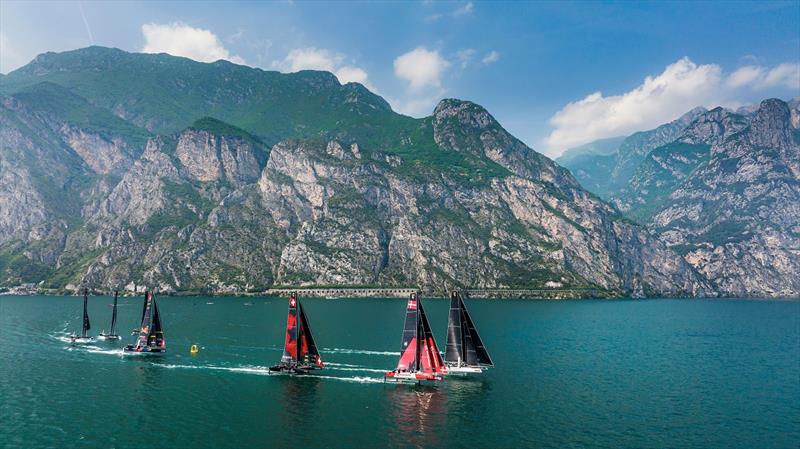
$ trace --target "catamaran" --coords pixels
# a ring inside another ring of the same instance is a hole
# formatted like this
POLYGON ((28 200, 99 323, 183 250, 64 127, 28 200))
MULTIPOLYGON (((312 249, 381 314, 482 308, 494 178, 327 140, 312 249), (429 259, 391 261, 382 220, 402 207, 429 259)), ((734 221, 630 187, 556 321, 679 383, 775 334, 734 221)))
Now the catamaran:
POLYGON ((88 304, 88 290, 86 287, 84 290, 83 313, 83 319, 82 330, 81 335, 73 334, 70 338, 72 343, 78 343, 80 344, 89 343, 95 340, 92 337, 88 336, 88 332, 90 329, 90 324, 88 312, 87 308, 88 304))
POLYGON ((448 374, 457 374, 464 375, 472 373, 480 373, 487 367, 494 367, 493 363, 481 339, 459 292, 455 289, 451 294, 445 357, 445 362, 448 374))
POLYGON ((123 348, 123 353, 136 354, 147 354, 160 355, 166 352, 166 348, 160 316, 157 304, 151 292, 146 292, 143 307, 141 324, 136 342, 123 348))
POLYGON ((98 335, 98 339, 103 340, 120 340, 120 336, 115 333, 115 331, 117 316, 118 291, 115 291, 113 307, 112 312, 112 318, 110 332, 106 335, 105 330, 98 335))
POLYGON ((324 366, 310 329, 307 317, 302 306, 298 301, 296 293, 291 293, 289 300, 289 305, 284 349, 280 363, 269 368, 270 371, 274 371, 298 374, 305 374, 314 369, 322 369, 324 366))
POLYGON ((401 355, 396 369, 385 373, 385 380, 400 382, 413 382, 442 380, 442 376, 448 372, 443 362, 422 305, 417 293, 412 293, 407 303, 407 307, 402 342, 401 355))

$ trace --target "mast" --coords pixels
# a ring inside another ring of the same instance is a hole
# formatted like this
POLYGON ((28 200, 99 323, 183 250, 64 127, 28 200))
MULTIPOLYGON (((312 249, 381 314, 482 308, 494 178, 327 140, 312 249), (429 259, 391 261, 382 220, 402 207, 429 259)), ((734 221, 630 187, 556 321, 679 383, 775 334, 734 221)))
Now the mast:
POLYGON ((137 337, 136 347, 140 347, 147 346, 149 342, 149 336, 151 331, 151 327, 153 319, 152 294, 146 291, 143 307, 142 321, 138 338, 137 337))
POLYGON ((111 335, 115 335, 115 329, 117 317, 117 307, 118 295, 118 291, 115 291, 113 307, 112 312, 112 317, 110 333, 111 335))
POLYGON ((84 288, 83 318, 82 332, 81 337, 87 337, 87 333, 90 328, 90 324, 88 312, 87 308, 88 304, 88 288, 84 288))

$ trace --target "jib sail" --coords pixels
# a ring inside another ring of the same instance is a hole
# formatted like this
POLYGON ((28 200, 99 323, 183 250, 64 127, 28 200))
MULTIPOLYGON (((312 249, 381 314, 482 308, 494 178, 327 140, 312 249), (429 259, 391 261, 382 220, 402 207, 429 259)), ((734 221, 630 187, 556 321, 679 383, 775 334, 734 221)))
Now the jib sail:
POLYGON ((323 363, 312 334, 308 320, 303 308, 302 304, 298 304, 300 316, 300 330, 299 332, 301 344, 301 351, 299 355, 299 361, 306 363, 312 363, 321 368, 323 368, 323 363))
MULTIPOLYGON (((493 363, 489 355, 465 306, 462 299, 460 297, 459 299, 463 313, 462 318, 467 332, 466 333, 469 337, 470 345, 471 349, 474 353, 475 361, 480 364, 493 366, 493 363)), ((472 364, 468 359, 473 356, 467 352, 468 363, 472 364)))
POLYGON ((444 365, 425 313, 421 303, 418 301, 419 330, 418 335, 422 338, 421 347, 422 351, 418 352, 420 371, 428 373, 444 372, 444 365))

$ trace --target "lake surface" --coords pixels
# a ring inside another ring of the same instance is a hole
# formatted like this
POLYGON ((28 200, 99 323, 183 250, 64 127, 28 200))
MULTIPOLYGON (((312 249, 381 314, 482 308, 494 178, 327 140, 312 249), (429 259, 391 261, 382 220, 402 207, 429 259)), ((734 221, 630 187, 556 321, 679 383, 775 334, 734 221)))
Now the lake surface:
MULTIPOLYGON (((65 338, 81 325, 82 298, 77 297, 0 297, 0 447, 112 448, 379 447, 554 447, 797 448, 800 443, 800 302, 704 300, 534 301, 465 300, 497 367, 478 379, 449 379, 436 387, 382 384, 382 373, 397 364, 406 301, 402 300, 356 299, 302 299, 327 368, 307 377, 268 375, 266 368, 280 359, 288 301, 283 298, 158 297, 169 353, 159 360, 120 356, 119 348, 134 341, 129 332, 141 316, 141 298, 120 299, 119 329, 123 342, 74 347, 65 338), (193 343, 203 348, 195 357, 188 352, 193 343)), ((430 298, 423 301, 440 348, 444 346, 448 301, 430 298)), ((89 297, 93 336, 109 325, 111 297, 89 297)))

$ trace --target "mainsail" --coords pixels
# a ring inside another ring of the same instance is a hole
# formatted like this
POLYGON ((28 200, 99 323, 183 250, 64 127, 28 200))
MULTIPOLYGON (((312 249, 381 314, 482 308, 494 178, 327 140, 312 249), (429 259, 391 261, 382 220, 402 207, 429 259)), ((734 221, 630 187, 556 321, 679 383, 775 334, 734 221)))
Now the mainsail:
POLYGON ((459 292, 453 290, 451 297, 445 357, 445 362, 458 366, 473 366, 486 365, 493 366, 493 363, 481 339, 459 292))
POLYGON ((118 295, 118 291, 115 291, 114 302, 112 312, 112 318, 110 331, 110 335, 115 335, 115 329, 117 317, 117 309, 118 295))
POLYGON ((281 360, 282 363, 294 363, 298 360, 297 353, 299 329, 299 324, 297 318, 297 297, 296 293, 291 293, 289 301, 289 305, 284 349, 281 360))
POLYGON ((401 355, 396 370, 398 372, 411 372, 440 373, 446 371, 421 302, 414 292, 407 303, 407 308, 402 341, 401 355))
POLYGON ((84 290, 83 318, 83 322, 82 331, 81 337, 87 337, 87 333, 90 328, 90 324, 88 312, 87 308, 88 304, 88 288, 84 290))

